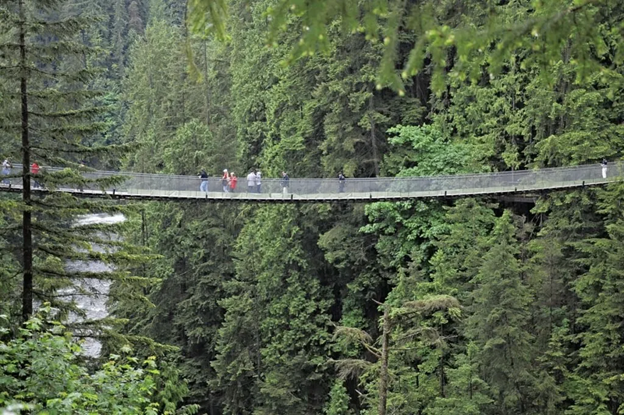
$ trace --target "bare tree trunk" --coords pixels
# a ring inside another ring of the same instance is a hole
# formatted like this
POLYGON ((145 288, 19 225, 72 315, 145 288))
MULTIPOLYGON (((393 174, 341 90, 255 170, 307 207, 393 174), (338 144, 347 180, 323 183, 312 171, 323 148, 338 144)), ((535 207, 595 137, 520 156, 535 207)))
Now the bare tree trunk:
POLYGON ((208 126, 211 126, 210 105, 210 92, 208 80, 209 70, 208 55, 207 51, 208 47, 208 43, 206 39, 203 46, 204 58, 204 81, 206 89, 205 92, 205 102, 206 122, 208 126))
POLYGON ((27 79, 26 38, 26 14, 24 8, 24 0, 19 0, 19 15, 20 17, 19 30, 20 67, 22 71, 20 78, 21 114, 22 162, 23 166, 22 173, 22 178, 23 190, 22 194, 24 203, 22 231, 23 231, 23 272, 22 315, 25 321, 32 315, 33 309, 33 255, 31 218, 30 161, 29 124, 29 120, 27 86, 27 79))
POLYGON ((374 117, 374 93, 372 90, 369 102, 370 129, 371 135, 371 144, 372 148, 373 156, 374 169, 375 177, 379 177, 380 172, 379 169, 379 157, 377 145, 376 129, 376 125, 374 117))
POLYGON ((388 374, 389 346, 390 327, 389 306, 385 305, 384 309, 382 335, 382 346, 380 375, 379 390, 379 400, 378 415, 386 415, 387 406, 388 374))

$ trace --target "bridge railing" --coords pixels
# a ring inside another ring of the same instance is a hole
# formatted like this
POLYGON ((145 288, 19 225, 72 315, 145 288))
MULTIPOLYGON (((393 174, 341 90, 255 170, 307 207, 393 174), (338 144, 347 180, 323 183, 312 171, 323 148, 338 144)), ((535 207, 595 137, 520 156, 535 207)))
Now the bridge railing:
MULTIPOLYGON (((208 195, 212 198, 282 198, 305 199, 330 198, 337 199, 400 197, 480 194, 535 190, 550 188, 561 188, 586 184, 601 183, 624 176, 623 163, 618 162, 609 164, 607 172, 607 179, 603 179, 601 166, 597 164, 572 167, 443 176, 362 178, 348 178, 341 184, 337 178, 321 179, 291 178, 285 191, 283 179, 275 178, 263 178, 259 193, 256 186, 248 187, 246 177, 239 177, 236 190, 229 192, 224 191, 221 178, 209 177, 208 182, 208 195)), ((103 179, 121 175, 126 179, 118 185, 100 188, 96 185, 85 186, 84 190, 134 194, 139 195, 166 197, 201 197, 207 194, 200 191, 201 179, 197 176, 100 171, 82 173, 84 177, 90 179, 103 179)), ((63 169, 42 166, 42 170, 53 174, 58 173, 63 169)), ((61 185, 60 190, 75 190, 76 185, 61 185)), ((21 166, 16 164, 11 173, 15 175, 21 173, 21 166)), ((13 178, 8 181, 14 186, 20 186, 21 180, 13 178)))

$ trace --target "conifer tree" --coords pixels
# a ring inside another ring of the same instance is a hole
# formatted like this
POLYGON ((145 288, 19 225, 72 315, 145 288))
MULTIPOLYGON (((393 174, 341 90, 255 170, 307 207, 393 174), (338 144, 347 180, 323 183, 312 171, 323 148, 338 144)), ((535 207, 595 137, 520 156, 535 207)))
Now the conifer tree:
MULTIPOLYGON (((143 218, 125 233, 130 242, 146 245, 154 251, 163 253, 160 257, 146 265, 142 271, 147 276, 160 282, 145 289, 138 287, 134 290, 138 299, 144 291, 151 302, 139 302, 130 295, 111 310, 115 317, 127 319, 125 332, 133 336, 145 336, 162 344, 177 346, 180 358, 175 367, 181 371, 190 389, 186 402, 197 404, 208 413, 221 406, 221 396, 215 372, 211 364, 217 354, 219 328, 225 325, 222 309, 222 301, 228 291, 227 283, 235 272, 232 258, 233 248, 238 230, 238 210, 232 209, 231 205, 216 205, 207 210, 202 203, 184 207, 178 204, 149 203, 144 205, 143 218)), ((239 348, 239 343, 233 342, 227 345, 233 349, 239 348)), ((245 332, 245 327, 237 326, 240 331, 245 332)), ((241 300, 239 306, 245 306, 241 300)))
POLYGON ((494 401, 488 413, 504 414, 521 413, 538 413, 533 406, 536 383, 536 373, 531 369, 534 357, 533 337, 528 329, 529 317, 529 305, 532 300, 528 288, 522 278, 521 265, 518 258, 519 252, 515 237, 515 229, 508 210, 497 221, 488 244, 490 247, 474 280, 477 286, 473 293, 472 315, 469 317, 467 333, 480 351, 481 378, 488 384, 494 401))
POLYGON ((624 262, 624 218, 622 214, 621 203, 624 193, 624 187, 620 182, 604 190, 599 190, 599 213, 604 215, 605 234, 577 243, 576 248, 583 254, 581 260, 588 270, 574 282, 574 289, 582 303, 582 309, 577 322, 585 328, 578 336, 581 348, 578 354, 578 364, 573 374, 568 377, 568 385, 569 397, 574 401, 568 412, 575 415, 585 413, 619 413, 624 407, 624 385, 621 374, 624 369, 624 338, 622 330, 624 326, 624 262))
POLYGON ((76 280, 111 279, 127 285, 131 280, 124 266, 142 259, 137 250, 110 238, 110 233, 116 229, 98 225, 73 226, 77 215, 95 212, 119 212, 123 209, 104 202, 82 200, 68 194, 53 192, 60 186, 98 188, 118 183, 121 178, 89 179, 83 177, 80 160, 105 162, 108 157, 118 156, 121 149, 112 147, 92 147, 85 145, 86 137, 104 131, 106 124, 93 120, 102 110, 97 99, 98 93, 90 87, 98 73, 91 58, 97 50, 81 41, 79 34, 95 20, 88 16, 61 13, 66 1, 46 0, 9 0, 0 6, 2 32, 0 69, 6 90, 13 101, 2 125, 14 152, 20 154, 23 167, 21 174, 22 200, 13 210, 21 216, 22 227, 20 262, 22 270, 22 316, 25 320, 32 314, 35 301, 48 301, 54 305, 80 313, 71 296, 90 293, 76 280), (102 273, 80 271, 67 265, 68 259, 76 263, 92 260, 117 263, 117 267, 102 273), (28 168, 33 161, 42 166, 42 170, 35 174, 28 168), (75 291, 73 295, 62 295, 58 290, 71 288, 75 291), (62 170, 48 171, 45 166, 64 166, 62 170), (39 193, 39 187, 51 191, 39 193))
POLYGON ((410 289, 399 285, 396 292, 392 294, 395 299, 389 299, 383 304, 384 312, 379 322, 379 333, 376 339, 363 330, 352 327, 338 326, 333 337, 346 345, 352 344, 358 347, 360 352, 364 352, 366 357, 362 359, 347 358, 334 361, 340 378, 356 378, 367 393, 362 396, 365 408, 378 408, 376 413, 381 414, 400 412, 416 412, 425 408, 432 396, 436 394, 438 385, 443 385, 445 376, 443 372, 438 370, 441 356, 446 342, 440 328, 451 320, 456 319, 461 314, 459 304, 455 298, 448 296, 431 296, 415 301, 402 301, 400 293, 410 289), (374 363, 369 361, 370 356, 374 359, 374 363))
POLYGON ((329 390, 326 377, 322 376, 326 363, 324 357, 328 352, 329 299, 327 290, 319 284, 319 278, 311 273, 311 250, 304 248, 306 237, 305 221, 296 217, 296 210, 289 206, 258 209, 254 217, 241 232, 236 251, 236 276, 224 286, 231 294, 221 302, 225 310, 225 320, 219 332, 218 356, 213 364, 225 396, 224 407, 227 414, 315 413, 322 410, 325 397, 329 390))
POLYGON ((488 386, 479 376, 478 358, 477 360, 478 348, 473 342, 467 345, 465 353, 461 353, 454 356, 454 367, 447 369, 448 383, 445 396, 438 395, 425 413, 428 415, 442 415, 452 413, 460 413, 466 415, 478 415, 483 414, 488 406, 492 401, 489 395, 488 386))

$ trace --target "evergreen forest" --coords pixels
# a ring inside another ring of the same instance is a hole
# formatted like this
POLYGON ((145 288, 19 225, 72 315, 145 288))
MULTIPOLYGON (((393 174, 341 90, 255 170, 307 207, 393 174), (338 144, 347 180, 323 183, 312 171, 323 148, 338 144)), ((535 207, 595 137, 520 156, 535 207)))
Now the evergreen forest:
POLYGON ((410 177, 524 170, 617 162, 624 154, 624 2, 611 0, 0 0, 0 158, 17 165, 61 166, 61 170, 14 171, 6 177, 25 186, 20 193, 0 192, 0 414, 404 415, 624 415, 624 187, 622 183, 535 193, 533 200, 482 196, 392 202, 263 203, 124 201, 30 191, 31 187, 104 186, 124 178, 86 179, 82 173, 96 169, 198 176, 202 169, 219 178, 225 168, 238 174, 242 186, 248 173, 258 168, 265 178, 333 178, 410 177), (91 320, 71 296, 105 296, 108 316, 91 320), (124 215, 124 222, 75 224, 91 214, 124 215), (99 356, 84 355, 86 337, 102 342, 99 356), (103 294, 84 281, 107 281, 111 288, 103 294), (107 265, 100 273, 76 265, 95 262, 107 265))

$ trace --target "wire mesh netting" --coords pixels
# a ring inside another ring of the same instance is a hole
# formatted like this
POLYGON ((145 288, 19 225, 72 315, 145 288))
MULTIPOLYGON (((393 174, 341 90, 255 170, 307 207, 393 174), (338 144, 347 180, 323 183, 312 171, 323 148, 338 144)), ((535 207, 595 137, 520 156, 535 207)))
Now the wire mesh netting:
MULTIPOLYGON (((622 162, 610 163, 605 170, 600 164, 570 167, 447 176, 359 178, 351 178, 341 181, 336 178, 291 178, 286 182, 279 178, 262 178, 261 183, 248 182, 246 177, 240 177, 234 190, 219 177, 201 178, 197 176, 101 171, 89 171, 82 174, 85 179, 100 181, 122 176, 122 183, 106 185, 94 182, 82 185, 72 184, 51 180, 55 185, 46 186, 44 175, 38 184, 33 180, 33 188, 40 184, 42 189, 91 194, 113 194, 120 197, 172 198, 245 199, 331 200, 350 199, 392 199, 522 192, 544 189, 553 189, 606 183, 622 177, 622 162), (208 182, 202 186, 202 181, 208 182)), ((15 165, 3 178, 1 189, 21 189, 21 166, 15 165)), ((63 177, 63 168, 42 167, 41 171, 52 177, 63 177)))

